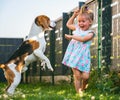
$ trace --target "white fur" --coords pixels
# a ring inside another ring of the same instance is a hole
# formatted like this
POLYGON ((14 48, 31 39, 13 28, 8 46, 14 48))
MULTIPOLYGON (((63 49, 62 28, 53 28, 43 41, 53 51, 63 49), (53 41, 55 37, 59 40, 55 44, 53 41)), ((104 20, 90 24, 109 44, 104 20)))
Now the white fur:
MULTIPOLYGON (((31 63, 37 60, 37 59, 41 61, 41 60, 45 62, 49 70, 50 69, 52 72, 53 70, 53 69, 51 65, 49 60, 44 54, 46 47, 46 41, 44 37, 44 32, 42 27, 38 26, 34 23, 33 22, 31 29, 31 30, 28 36, 27 40, 30 39, 32 39, 38 41, 40 45, 38 49, 34 50, 33 53, 25 58, 25 66, 23 67, 26 67, 31 63)), ((23 73, 24 71, 24 69, 27 69, 25 68, 23 68, 23 73)))
MULTIPOLYGON (((49 60, 44 54, 46 47, 46 42, 44 36, 44 32, 42 27, 38 27, 35 23, 33 23, 29 34, 26 40, 29 40, 30 39, 38 41, 40 45, 38 49, 34 50, 32 54, 28 55, 25 59, 25 64, 22 70, 23 70, 22 72, 26 71, 27 70, 27 66, 34 61, 38 60, 37 59, 41 61, 42 60, 41 66, 42 64, 44 68, 46 63, 47 66, 49 70, 50 69, 52 72, 53 70, 53 69, 51 65, 49 60)), ((15 69, 16 65, 17 64, 11 63, 7 65, 13 72, 15 75, 14 80, 13 78, 13 82, 7 90, 7 93, 11 95, 13 95, 16 88, 19 84, 21 80, 21 71, 19 72, 15 69)), ((4 73, 6 74, 5 70, 4 73)), ((55 25, 54 23, 53 25, 55 25)))
MULTIPOLYGON (((13 71, 15 75, 14 80, 13 82, 7 90, 7 93, 11 95, 13 95, 16 87, 18 86, 21 80, 21 73, 19 72, 15 69, 16 65, 17 64, 12 63, 7 65, 9 66, 8 67, 13 71)), ((6 73, 5 72, 5 74, 6 74, 6 73)))

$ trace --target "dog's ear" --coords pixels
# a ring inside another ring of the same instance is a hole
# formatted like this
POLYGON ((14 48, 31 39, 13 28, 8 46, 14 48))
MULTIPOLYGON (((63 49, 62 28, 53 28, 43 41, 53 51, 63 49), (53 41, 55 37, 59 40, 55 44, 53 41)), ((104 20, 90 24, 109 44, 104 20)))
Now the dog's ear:
POLYGON ((41 16, 36 17, 35 21, 36 25, 41 26, 42 26, 44 30, 47 29, 49 29, 50 24, 50 20, 49 17, 48 17, 44 15, 39 15, 41 16))

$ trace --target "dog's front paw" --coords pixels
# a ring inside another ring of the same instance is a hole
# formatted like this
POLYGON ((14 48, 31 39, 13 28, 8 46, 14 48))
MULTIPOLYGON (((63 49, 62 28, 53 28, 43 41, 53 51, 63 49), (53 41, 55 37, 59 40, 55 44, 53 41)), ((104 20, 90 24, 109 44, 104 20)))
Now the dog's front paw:
POLYGON ((41 66, 45 67, 45 61, 42 61, 41 64, 41 66))
POLYGON ((21 71, 21 73, 23 73, 28 70, 28 67, 23 67, 21 71))
POLYGON ((45 70, 46 70, 45 65, 46 64, 45 61, 42 61, 41 64, 42 68, 40 69, 45 70))
POLYGON ((52 67, 47 69, 49 69, 49 70, 53 72, 54 70, 52 67))

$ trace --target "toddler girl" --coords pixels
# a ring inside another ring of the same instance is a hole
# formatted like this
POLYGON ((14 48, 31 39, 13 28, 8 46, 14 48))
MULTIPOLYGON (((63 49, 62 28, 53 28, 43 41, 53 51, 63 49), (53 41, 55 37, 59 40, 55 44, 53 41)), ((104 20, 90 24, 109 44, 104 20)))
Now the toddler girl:
POLYGON ((69 40, 71 40, 68 46, 63 59, 62 63, 67 66, 71 68, 72 68, 73 73, 74 81, 75 88, 78 93, 82 93, 82 91, 86 88, 88 77, 89 79, 90 69, 91 60, 90 55, 90 47, 92 40, 94 36, 94 33, 90 28, 93 22, 93 14, 91 10, 90 11, 86 5, 84 5, 80 10, 76 10, 70 18, 66 24, 69 29, 73 30, 73 35, 69 35, 65 34, 65 38, 69 40), (77 25, 74 24, 74 20, 77 16, 77 25))

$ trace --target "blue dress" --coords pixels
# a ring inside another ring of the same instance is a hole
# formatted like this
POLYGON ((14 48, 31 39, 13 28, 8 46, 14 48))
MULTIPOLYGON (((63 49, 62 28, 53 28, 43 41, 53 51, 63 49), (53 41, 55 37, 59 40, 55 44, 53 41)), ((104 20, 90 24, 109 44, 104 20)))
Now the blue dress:
MULTIPOLYGON (((84 42, 77 41, 73 39, 72 39, 68 45, 68 46, 65 53, 62 63, 63 64, 69 67, 78 69, 79 70, 83 72, 88 72, 89 74, 90 70, 91 59, 90 56, 90 46, 92 41, 91 40, 84 42)), ((90 33, 90 32, 94 33, 93 32, 92 30, 83 31, 78 28, 77 27, 75 31, 73 31, 74 36, 75 35, 78 36, 83 36, 83 37, 90 33)))

